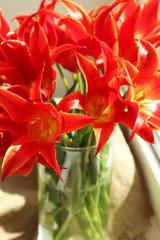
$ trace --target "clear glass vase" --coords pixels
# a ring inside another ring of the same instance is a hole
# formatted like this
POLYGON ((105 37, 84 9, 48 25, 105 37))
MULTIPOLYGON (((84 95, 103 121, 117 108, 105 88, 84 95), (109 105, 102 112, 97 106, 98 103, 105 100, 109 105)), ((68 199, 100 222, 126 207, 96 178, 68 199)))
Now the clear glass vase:
POLYGON ((113 135, 106 145, 102 149, 95 157, 96 150, 96 146, 85 147, 81 148, 70 148, 61 146, 57 144, 56 149, 57 160, 60 165, 68 168, 66 169, 62 169, 61 174, 64 181, 63 183, 56 174, 53 169, 48 169, 42 165, 38 165, 39 199, 39 217, 38 236, 38 240, 103 240, 106 236, 106 229, 110 203, 110 192, 112 168, 113 150, 113 135))

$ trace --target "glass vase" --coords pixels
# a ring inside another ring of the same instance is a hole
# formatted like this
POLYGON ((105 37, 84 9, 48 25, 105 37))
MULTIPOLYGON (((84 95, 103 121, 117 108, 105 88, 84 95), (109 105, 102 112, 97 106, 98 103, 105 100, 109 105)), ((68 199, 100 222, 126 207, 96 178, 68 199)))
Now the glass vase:
POLYGON ((62 166, 67 167, 67 169, 62 169, 61 174, 64 181, 63 183, 56 174, 53 169, 49 169, 39 164, 38 169, 39 195, 39 217, 38 236, 38 240, 103 240, 106 236, 106 229, 110 203, 110 191, 112 170, 113 148, 113 135, 107 143, 95 157, 96 150, 96 146, 85 147, 81 148, 71 148, 58 145, 55 146, 58 163, 62 166))

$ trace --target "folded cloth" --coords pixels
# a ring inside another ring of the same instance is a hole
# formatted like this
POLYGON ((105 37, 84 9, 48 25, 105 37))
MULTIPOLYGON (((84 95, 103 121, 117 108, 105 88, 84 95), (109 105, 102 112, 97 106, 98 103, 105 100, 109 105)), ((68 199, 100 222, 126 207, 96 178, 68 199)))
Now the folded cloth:
POLYGON ((150 204, 148 195, 140 174, 139 169, 137 169, 133 156, 130 150, 129 146, 126 142, 124 137, 120 129, 118 128, 116 133, 115 146, 113 166, 113 174, 111 190, 111 203, 109 219, 108 224, 108 240, 128 240, 139 239, 139 235, 141 240, 144 240, 143 235, 147 230, 150 225, 151 220, 151 216, 153 216, 153 212, 150 204))
MULTIPOLYGON (((117 127, 116 138, 114 155, 113 174, 111 192, 111 206, 108 224, 108 240, 133 240, 143 235, 149 226, 151 217, 153 214, 147 195, 138 170, 135 165, 134 159, 120 129, 117 127)), ((36 165, 30 176, 26 178, 22 176, 14 176, 8 177, 2 184, 0 181, 0 240, 36 240, 37 236, 38 215, 37 180, 37 171, 36 165)), ((139 238, 142 240, 143 237, 139 238)))

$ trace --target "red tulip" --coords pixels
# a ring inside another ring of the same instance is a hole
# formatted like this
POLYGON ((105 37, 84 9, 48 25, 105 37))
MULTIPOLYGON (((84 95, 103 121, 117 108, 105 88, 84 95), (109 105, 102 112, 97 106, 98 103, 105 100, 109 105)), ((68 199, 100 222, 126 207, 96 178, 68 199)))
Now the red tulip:
POLYGON ((2 70, 4 77, 4 84, 6 82, 12 85, 19 84, 23 85, 28 89, 30 89, 32 84, 38 75, 44 64, 44 73, 42 81, 42 86, 41 86, 44 90, 46 99, 50 97, 54 90, 55 84, 56 73, 52 66, 52 64, 47 39, 41 27, 36 23, 31 33, 30 38, 29 46, 25 43, 21 41, 17 40, 7 40, 1 43, 1 50, 3 58, 3 61, 0 61, 0 73, 2 70))
POLYGON ((137 116, 135 121, 131 128, 133 129, 132 131, 131 140, 136 132, 141 136, 141 137, 150 142, 154 143, 153 130, 160 130, 160 123, 159 125, 160 116, 160 72, 158 72, 159 60, 158 54, 153 46, 149 42, 145 41, 141 41, 139 48, 138 59, 138 65, 137 63, 138 69, 128 62, 125 63, 128 76, 132 79, 133 86, 130 86, 127 93, 127 99, 129 106, 128 112, 131 108, 133 112, 134 111, 137 116))
POLYGON ((105 57, 103 57, 105 67, 104 76, 100 77, 98 70, 96 65, 83 56, 77 53, 77 58, 78 64, 85 78, 86 88, 86 94, 85 96, 78 92, 74 92, 68 95, 62 99, 57 108, 58 110, 69 111, 70 109, 77 108, 82 109, 86 115, 93 117, 97 119, 93 122, 93 126, 95 133, 96 137, 98 146, 97 147, 97 153, 103 146, 108 140, 114 128, 115 123, 119 122, 119 116, 121 116, 121 121, 123 121, 123 114, 125 109, 125 105, 119 98, 119 94, 118 94, 120 86, 124 84, 128 84, 124 77, 118 77, 118 66, 116 61, 111 53, 111 48, 109 52, 108 48, 104 43, 103 48, 105 57), (112 66, 108 65, 112 62, 112 66))
POLYGON ((146 40, 158 47, 160 43, 160 30, 159 9, 160 1, 158 0, 149 0, 146 4, 145 2, 137 3, 136 4, 135 0, 130 0, 132 1, 129 1, 124 10, 124 18, 122 19, 122 23, 119 29, 118 37, 119 47, 119 56, 120 56, 129 61, 136 66, 138 54, 138 50, 137 41, 140 40, 146 40))
POLYGON ((13 92, 12 87, 0 87, 0 105, 4 110, 7 114, 5 118, 2 115, 0 118, 0 132, 9 131, 16 136, 16 141, 12 143, 7 150, 4 157, 2 168, 2 180, 4 180, 7 176, 21 174, 25 176, 29 175, 32 169, 36 159, 38 153, 38 161, 46 166, 54 169, 61 179, 60 171, 60 167, 57 162, 56 159, 54 146, 55 142, 60 141, 60 135, 69 132, 82 128, 93 122, 94 119, 83 115, 76 114, 72 114, 61 112, 57 112, 56 108, 50 103, 46 104, 41 101, 41 95, 39 91, 39 86, 41 85, 42 77, 42 73, 36 80, 31 90, 31 97, 35 102, 33 103, 13 92))

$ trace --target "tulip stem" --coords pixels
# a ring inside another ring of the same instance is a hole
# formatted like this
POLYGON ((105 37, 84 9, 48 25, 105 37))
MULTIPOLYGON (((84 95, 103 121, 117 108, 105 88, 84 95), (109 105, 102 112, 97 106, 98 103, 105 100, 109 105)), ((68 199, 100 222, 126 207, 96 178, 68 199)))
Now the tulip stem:
POLYGON ((77 74, 76 73, 72 73, 73 82, 75 83, 77 80, 77 74))
POLYGON ((71 147, 71 143, 69 138, 67 134, 63 134, 63 139, 65 148, 66 147, 71 147))
POLYGON ((81 72, 77 73, 77 76, 79 85, 79 89, 82 94, 83 92, 82 85, 81 76, 81 72))
POLYGON ((57 67, 59 72, 62 79, 67 92, 69 91, 69 86, 67 80, 62 71, 62 70, 58 64, 56 64, 57 67))
MULTIPOLYGON (((88 141, 87 142, 87 146, 86 144, 87 147, 91 146, 93 134, 93 129, 91 129, 89 135, 88 141)), ((85 151, 84 160, 85 168, 87 166, 89 155, 89 150, 88 149, 85 151)))
POLYGON ((65 235, 65 233, 69 227, 70 223, 70 221, 71 221, 73 216, 69 213, 67 217, 64 222, 64 223, 61 228, 60 231, 59 230, 56 236, 55 235, 55 240, 61 240, 63 236, 64 233, 65 235))

